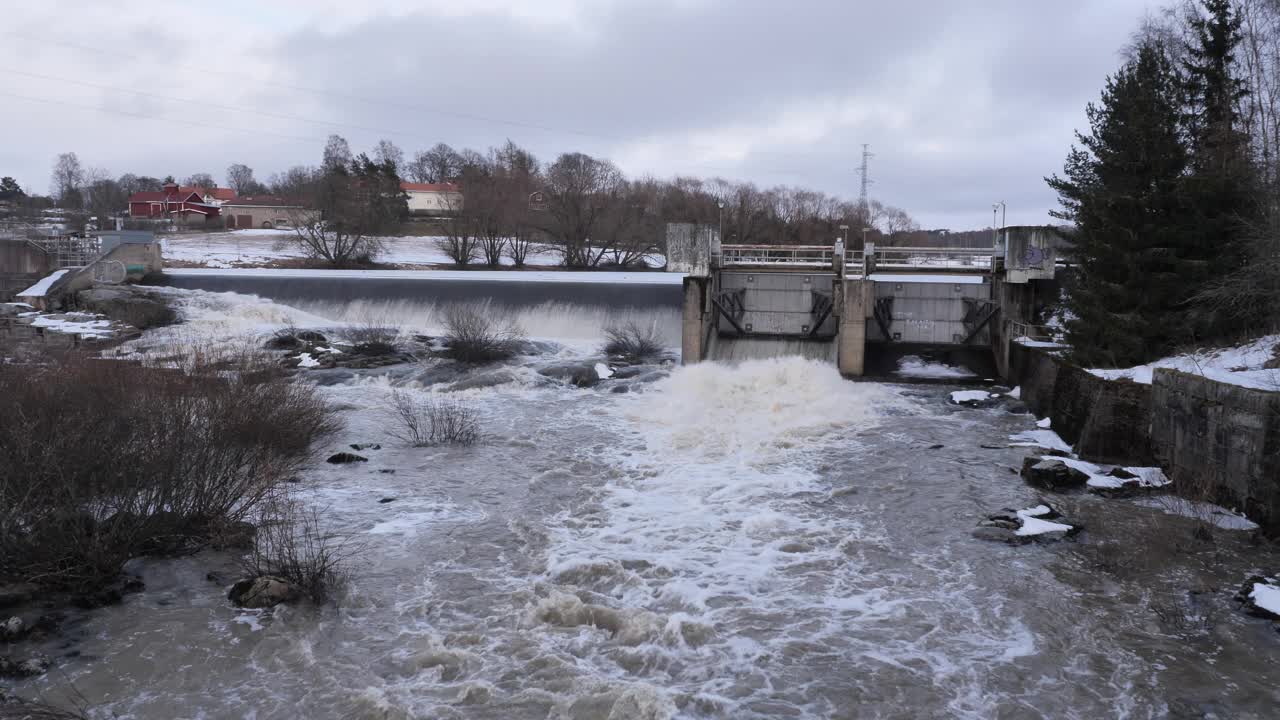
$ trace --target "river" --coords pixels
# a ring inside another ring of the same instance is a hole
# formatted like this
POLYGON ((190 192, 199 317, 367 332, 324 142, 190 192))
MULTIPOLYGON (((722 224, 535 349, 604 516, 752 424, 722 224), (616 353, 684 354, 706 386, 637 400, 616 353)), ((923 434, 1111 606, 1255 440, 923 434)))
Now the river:
MULTIPOLYGON (((1274 551, 1249 545, 1247 534, 1220 531, 1211 544, 1192 540, 1190 521, 1125 501, 1071 494, 1048 499, 1087 530, 1075 542, 1010 546, 979 541, 969 535, 985 512, 1034 505, 1040 497, 1014 473, 1027 449, 1006 447, 1009 434, 1033 428, 1036 418, 1000 407, 972 410, 948 404, 949 386, 844 381, 827 362, 788 357, 677 368, 624 394, 546 381, 539 366, 595 354, 602 326, 626 317, 654 323, 678 340, 677 310, 550 304, 526 310, 518 317, 532 335, 560 343, 549 355, 514 362, 511 382, 456 393, 480 410, 487 438, 471 448, 406 448, 388 435, 385 406, 394 387, 431 394, 404 374, 372 372, 321 389, 340 409, 348 427, 321 454, 355 443, 381 443, 366 465, 336 466, 316 461, 295 488, 356 551, 351 581, 336 606, 240 611, 225 601, 226 583, 206 580, 207 573, 232 574, 235 559, 218 553, 133 563, 148 587, 121 604, 76 617, 50 653, 58 669, 18 688, 57 701, 74 689, 103 718, 427 718, 625 720, 672 718, 1275 718, 1280 640, 1268 623, 1244 616, 1230 597, 1250 571, 1277 565, 1274 551)), ((351 303, 315 299, 286 304, 235 295, 173 289, 187 317, 182 337, 217 342, 287 324, 322 327, 371 318, 431 332, 436 315, 431 304, 390 300, 351 303)))

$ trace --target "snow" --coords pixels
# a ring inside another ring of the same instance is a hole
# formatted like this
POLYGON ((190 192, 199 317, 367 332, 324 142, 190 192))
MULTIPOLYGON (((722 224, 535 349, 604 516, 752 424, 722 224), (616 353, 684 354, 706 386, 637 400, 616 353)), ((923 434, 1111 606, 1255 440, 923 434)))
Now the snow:
POLYGON ((16 294, 19 297, 43 297, 55 282, 68 273, 70 269, 62 269, 54 272, 39 281, 24 291, 16 294))
POLYGON ((1068 532, 1072 530, 1073 526, 1042 520, 1038 517, 1052 512, 1046 505, 1040 505, 1033 508, 1017 511, 1018 516, 1022 523, 1021 527, 1014 533, 1019 536, 1033 536, 1056 532, 1068 532))
MULTIPOLYGON (((212 268, 255 267, 278 262, 303 260, 306 256, 294 242, 297 234, 292 230, 248 229, 217 233, 206 233, 167 237, 162 243, 164 258, 170 262, 182 262, 212 268)), ((455 264, 437 245, 438 237, 427 236, 380 237, 385 250, 375 258, 380 263, 409 266, 450 265, 455 264)), ((561 255, 542 249, 529 252, 526 263, 536 266, 560 265, 561 255)), ((665 257, 653 256, 645 259, 647 266, 656 268, 665 265, 665 257)), ((514 262, 504 257, 500 264, 510 267, 514 262)))
POLYGON ((890 283, 920 283, 963 284, 982 284, 987 281, 983 275, 956 275, 942 274, 938 275, 873 273, 869 277, 871 281, 890 283))
POLYGON ((327 270, 236 268, 227 270, 215 269, 166 269, 165 274, 173 276, 224 276, 286 278, 342 278, 439 280, 448 281, 495 281, 558 283, 681 285, 684 275, 679 273, 651 272, 567 271, 498 271, 436 270, 327 270))
POLYGON ((1138 499, 1135 503, 1141 506, 1159 509, 1167 514, 1193 518, 1207 522, 1220 529, 1231 530, 1253 530, 1260 527, 1244 516, 1212 503, 1193 501, 1174 496, 1138 499))
POLYGON ((1265 369, 1264 365, 1273 358, 1276 346, 1280 344, 1280 335, 1270 335, 1238 347, 1208 350, 1168 357, 1143 365, 1122 369, 1089 369, 1090 373, 1108 380, 1127 380, 1142 384, 1151 384, 1155 368, 1166 368, 1201 376, 1224 383, 1257 389, 1280 391, 1280 369, 1265 369))
POLYGON ((1038 341, 1026 336, 1021 336, 1014 339, 1014 342, 1027 347, 1053 349, 1060 349, 1068 347, 1067 345, 1060 343, 1048 341, 1038 341))
POLYGON ((1015 399, 1021 399, 1021 386, 1016 387, 1007 394, 1008 397, 1015 399))
POLYGON ((966 390, 964 391, 955 391, 950 394, 951 402, 957 404, 968 402, 984 401, 991 397, 991 394, 985 391, 977 390, 966 390))
MULTIPOLYGON (((103 319, 68 319, 64 316, 44 316, 36 317, 30 324, 34 327, 44 328, 58 333, 71 334, 86 338, 106 338, 112 336, 111 321, 103 319)), ((83 316, 88 314, 77 313, 73 315, 83 316)), ((89 315, 88 318, 98 318, 98 316, 89 315)))
POLYGON ((918 356, 904 356, 899 361, 896 374, 907 377, 922 378, 968 378, 977 377, 974 373, 964 368, 958 368, 941 363, 929 362, 918 356))
POLYGON ((320 362, 309 353, 301 353, 299 356, 300 361, 298 367, 303 368, 319 367, 320 362))
POLYGON ((613 376, 614 372, 606 363, 595 363, 594 370, 600 380, 607 379, 613 376))
POLYGON ((1095 489, 1119 489, 1137 482, 1139 488, 1156 488, 1168 486, 1171 482, 1159 467, 1123 467, 1123 470, 1137 477, 1131 478, 1118 478, 1109 474, 1116 466, 1100 465, 1077 459, 1046 455, 1041 458, 1047 460, 1057 460, 1088 476, 1087 487, 1095 489))
POLYGON ((1039 447, 1071 453, 1074 449, 1051 430, 1036 430, 1024 431, 1010 436, 1011 446, 1016 447, 1039 447))
POLYGON ((1045 418, 1037 421, 1036 426, 1041 429, 1050 429, 1052 424, 1051 418, 1045 418))
POLYGON ((1262 583, 1255 583, 1249 595, 1249 597, 1257 607, 1276 615, 1280 615, 1280 587, 1262 583))

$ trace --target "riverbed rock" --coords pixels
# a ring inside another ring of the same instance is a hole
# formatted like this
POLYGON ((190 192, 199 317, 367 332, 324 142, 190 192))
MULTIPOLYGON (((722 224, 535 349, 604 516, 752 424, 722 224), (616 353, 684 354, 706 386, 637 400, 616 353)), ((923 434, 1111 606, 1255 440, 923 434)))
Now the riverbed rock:
POLYGON ((465 377, 447 387, 443 391, 451 392, 492 387, 514 382, 516 378, 511 370, 504 368, 500 368, 478 373, 469 377, 465 377))
POLYGON ((28 630, 27 626, 23 619, 17 616, 12 616, 0 623, 0 641, 10 642, 18 640, 25 636, 28 630))
POLYGON ((44 674, 50 668, 50 661, 45 657, 37 655, 21 660, 17 660, 12 658, 0 656, 0 677, 8 677, 17 678, 32 677, 44 674))
POLYGON ((1031 456, 1024 460, 1021 475, 1028 483, 1054 491, 1060 491, 1082 487, 1088 482, 1088 475, 1069 466, 1060 460, 1043 458, 1039 456, 1031 456))
POLYGON ((96 286, 76 294, 77 305, 81 308, 104 316, 116 322, 125 323, 141 330, 173 324, 177 321, 177 316, 173 309, 160 297, 132 286, 122 285, 118 286, 96 286))
POLYGON ((228 599, 237 606, 252 609, 268 608, 283 603, 296 601, 302 597, 301 590, 286 580, 275 576, 264 575, 243 579, 234 584, 228 592, 228 599))
POLYGON ((332 464, 347 464, 359 462, 368 462, 368 458, 353 453, 345 452, 334 453, 325 461, 332 464))
POLYGON ((1013 544, 1025 544, 1035 542, 1050 542, 1073 536, 1083 528, 1064 520, 1059 512, 1046 503, 1042 502, 1034 507, 1021 510, 1006 508, 989 515, 978 523, 978 527, 972 533, 973 537, 983 540, 1013 544))
POLYGON ((1280 606, 1275 603, 1264 607, 1266 600, 1259 602, 1263 593, 1275 598, 1280 598, 1280 580, 1274 577, 1253 576, 1246 581, 1235 595, 1235 600, 1241 603, 1246 611, 1253 616, 1280 622, 1280 606))
POLYGON ((375 450, 381 450, 381 444, 371 443, 356 443, 349 446, 356 451, 375 450))

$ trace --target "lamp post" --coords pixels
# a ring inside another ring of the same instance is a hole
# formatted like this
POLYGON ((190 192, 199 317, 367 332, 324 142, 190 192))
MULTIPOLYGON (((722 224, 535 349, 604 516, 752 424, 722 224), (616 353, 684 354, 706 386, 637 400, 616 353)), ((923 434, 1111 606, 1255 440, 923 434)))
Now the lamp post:
POLYGON ((723 244, 723 211, 725 207, 725 204, 722 199, 721 201, 718 201, 719 215, 719 230, 720 240, 723 244))

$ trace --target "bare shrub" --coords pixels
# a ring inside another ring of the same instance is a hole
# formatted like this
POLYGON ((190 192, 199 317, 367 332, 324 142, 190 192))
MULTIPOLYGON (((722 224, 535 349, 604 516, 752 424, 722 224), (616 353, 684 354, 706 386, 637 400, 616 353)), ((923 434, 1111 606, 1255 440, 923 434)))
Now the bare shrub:
POLYGON ((371 322, 346 327, 342 331, 343 339, 352 344, 351 353, 367 355, 382 355, 394 353, 398 350, 399 329, 371 322))
POLYGON ((636 363, 661 356, 666 351, 661 335, 655 325, 644 326, 631 320, 622 325, 609 327, 604 330, 607 340, 603 350, 609 355, 621 358, 629 362, 636 363))
POLYGON ((76 592, 87 592, 115 580, 124 562, 136 554, 185 551, 200 546, 207 537, 245 519, 308 458, 312 443, 338 430, 336 416, 310 385, 288 382, 272 364, 252 355, 237 359, 192 352, 165 362, 176 369, 154 368, 128 362, 99 360, 75 353, 48 357, 42 365, 0 365, 0 582, 25 581, 76 592))
POLYGON ((454 399, 420 399, 409 393, 397 390, 393 393, 392 416, 394 424, 392 434, 399 439, 416 447, 446 444, 469 446, 477 443, 481 437, 478 413, 470 406, 454 399))
POLYGON ((314 603, 323 604, 333 598, 349 580, 349 559, 358 552, 347 538, 323 531, 318 510, 304 509, 294 500, 280 494, 264 506, 252 551, 242 561, 243 569, 252 577, 270 575, 286 580, 314 603))
POLYGON ((490 317, 486 312, 470 307, 457 305, 447 309, 444 316, 446 332, 444 338, 447 345, 447 355, 458 361, 477 364, 494 362, 512 357, 526 339, 523 330, 510 319, 490 317))

